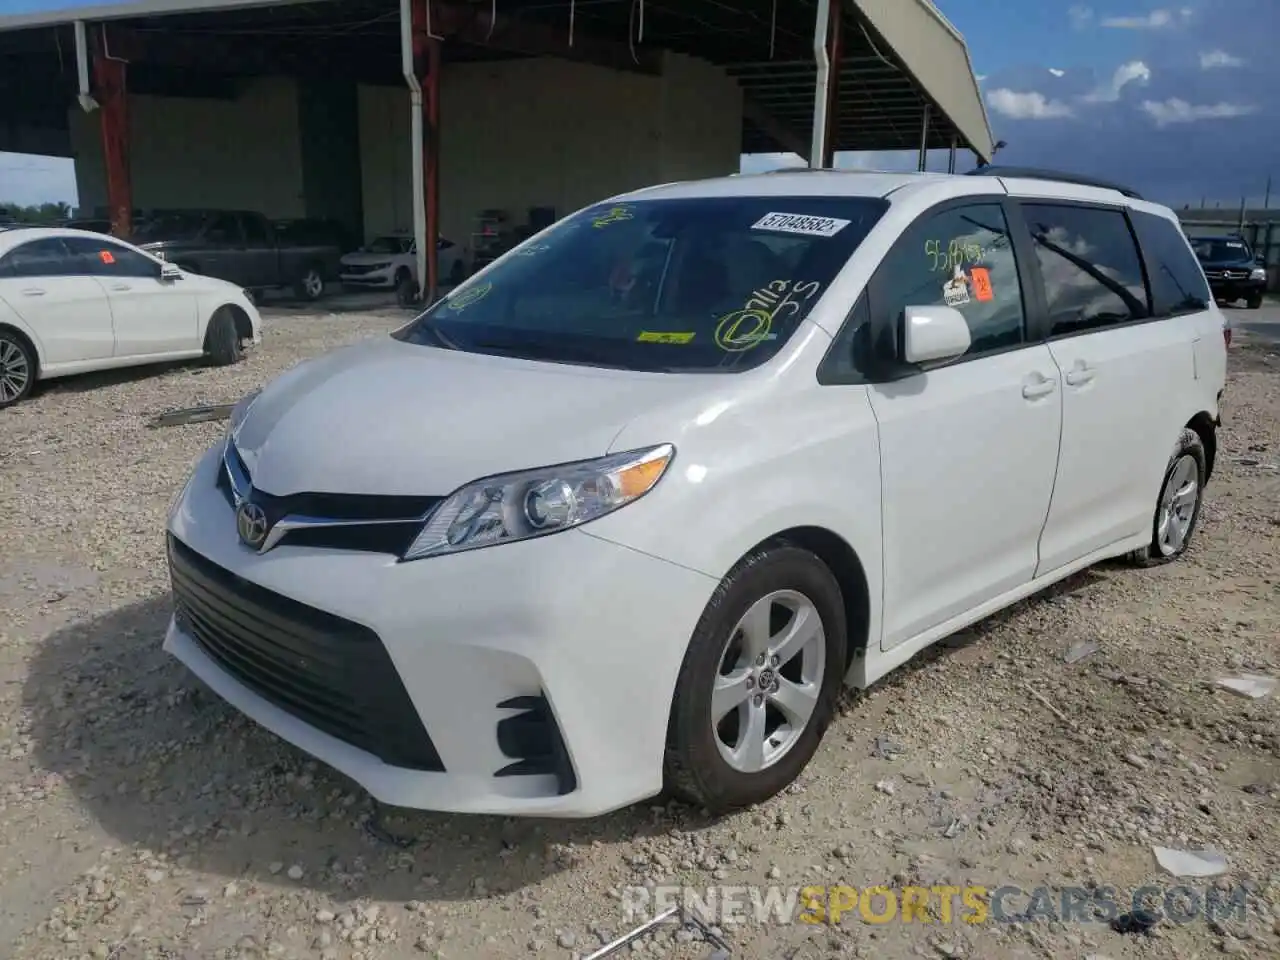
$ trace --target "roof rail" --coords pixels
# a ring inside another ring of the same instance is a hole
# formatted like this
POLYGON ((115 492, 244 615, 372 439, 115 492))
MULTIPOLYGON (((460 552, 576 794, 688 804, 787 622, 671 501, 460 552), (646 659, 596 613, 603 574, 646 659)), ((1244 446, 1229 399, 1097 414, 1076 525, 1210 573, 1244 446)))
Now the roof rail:
POLYGON ((1034 168, 1007 166, 993 166, 989 165, 969 171, 967 175, 988 176, 1055 181, 1112 190, 1132 199, 1142 200, 1143 196, 1130 188, 1102 179, 1078 174, 1034 168))

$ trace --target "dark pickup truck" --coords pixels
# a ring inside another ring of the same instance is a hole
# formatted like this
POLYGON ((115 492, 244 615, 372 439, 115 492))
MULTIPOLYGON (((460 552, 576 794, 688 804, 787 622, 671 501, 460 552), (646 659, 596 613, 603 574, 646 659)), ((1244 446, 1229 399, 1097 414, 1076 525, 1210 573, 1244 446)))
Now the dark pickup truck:
POLYGON ((1244 300, 1250 309, 1260 309, 1267 286, 1267 274, 1264 265, 1256 260, 1247 243, 1238 237, 1204 236, 1190 236, 1189 241, 1203 269, 1215 300, 1226 302, 1244 300))
POLYGON ((187 271, 233 282, 253 294, 272 288, 290 288, 301 299, 316 300, 323 294, 326 281, 336 279, 342 250, 335 242, 294 243, 261 214, 243 211, 195 211, 168 212, 154 216, 139 226, 131 239, 139 247, 176 264, 187 271))

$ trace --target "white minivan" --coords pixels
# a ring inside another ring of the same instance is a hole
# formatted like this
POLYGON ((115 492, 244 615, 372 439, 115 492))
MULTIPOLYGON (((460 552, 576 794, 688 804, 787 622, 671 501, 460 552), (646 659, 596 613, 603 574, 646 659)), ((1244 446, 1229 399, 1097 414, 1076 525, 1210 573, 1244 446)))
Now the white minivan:
POLYGON ((169 515, 168 546, 175 610, 164 646, 233 706, 396 806, 508 815, 593 816, 668 791, 719 813, 777 794, 807 765, 832 717, 841 682, 864 687, 941 638, 1106 557, 1165 562, 1187 550, 1213 466, 1226 363, 1223 318, 1172 212, 1119 190, 1049 178, 796 171, 655 186, 582 210, 521 244, 399 330, 298 365, 237 406, 225 439, 201 459, 169 515))

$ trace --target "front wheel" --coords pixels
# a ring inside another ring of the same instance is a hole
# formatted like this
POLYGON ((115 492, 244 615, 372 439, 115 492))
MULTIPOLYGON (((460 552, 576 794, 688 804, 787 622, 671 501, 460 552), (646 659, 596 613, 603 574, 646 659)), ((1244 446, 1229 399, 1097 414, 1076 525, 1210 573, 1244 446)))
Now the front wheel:
POLYGON ((205 354, 211 364, 218 366, 227 366, 238 362, 243 356, 240 335, 236 325, 235 318, 225 306, 215 312, 208 325, 205 338, 205 354))
POLYGON ((324 290, 324 279, 321 270, 313 265, 306 268, 295 284, 295 293, 299 299, 314 301, 320 298, 324 290))
POLYGON ((782 541, 758 549, 739 563, 719 585, 695 629, 678 678, 669 723, 664 774, 668 790, 684 800, 719 814, 766 801, 790 784, 810 761, 833 715, 846 663, 846 627, 841 589, 828 567, 813 554, 782 541))
POLYGON ((1264 298, 1260 292, 1250 295, 1247 301, 1247 307, 1250 309, 1260 309, 1264 298))
POLYGON ((1181 434, 1165 473, 1155 510, 1150 545, 1129 555, 1138 566, 1154 566, 1175 560, 1186 552, 1198 524, 1207 472, 1207 462, 1203 441, 1193 429, 1185 428, 1181 434))

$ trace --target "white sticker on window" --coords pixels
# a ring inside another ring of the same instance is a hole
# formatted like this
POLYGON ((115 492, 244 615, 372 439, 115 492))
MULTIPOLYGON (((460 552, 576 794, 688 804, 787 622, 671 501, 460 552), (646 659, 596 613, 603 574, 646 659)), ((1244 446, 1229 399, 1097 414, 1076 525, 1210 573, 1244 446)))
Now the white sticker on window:
POLYGON ((780 232, 802 235, 829 237, 833 236, 849 225, 852 221, 829 217, 772 212, 767 214, 752 226, 752 229, 780 232))
POLYGON ((1241 242, 1233 242, 1229 241, 1225 243, 1226 247, 1233 249, 1240 249, 1244 247, 1244 244, 1241 242))
POLYGON ((953 277, 943 286, 943 297, 945 305, 953 307, 964 305, 970 302, 970 297, 966 279, 960 268, 956 267, 953 277))

